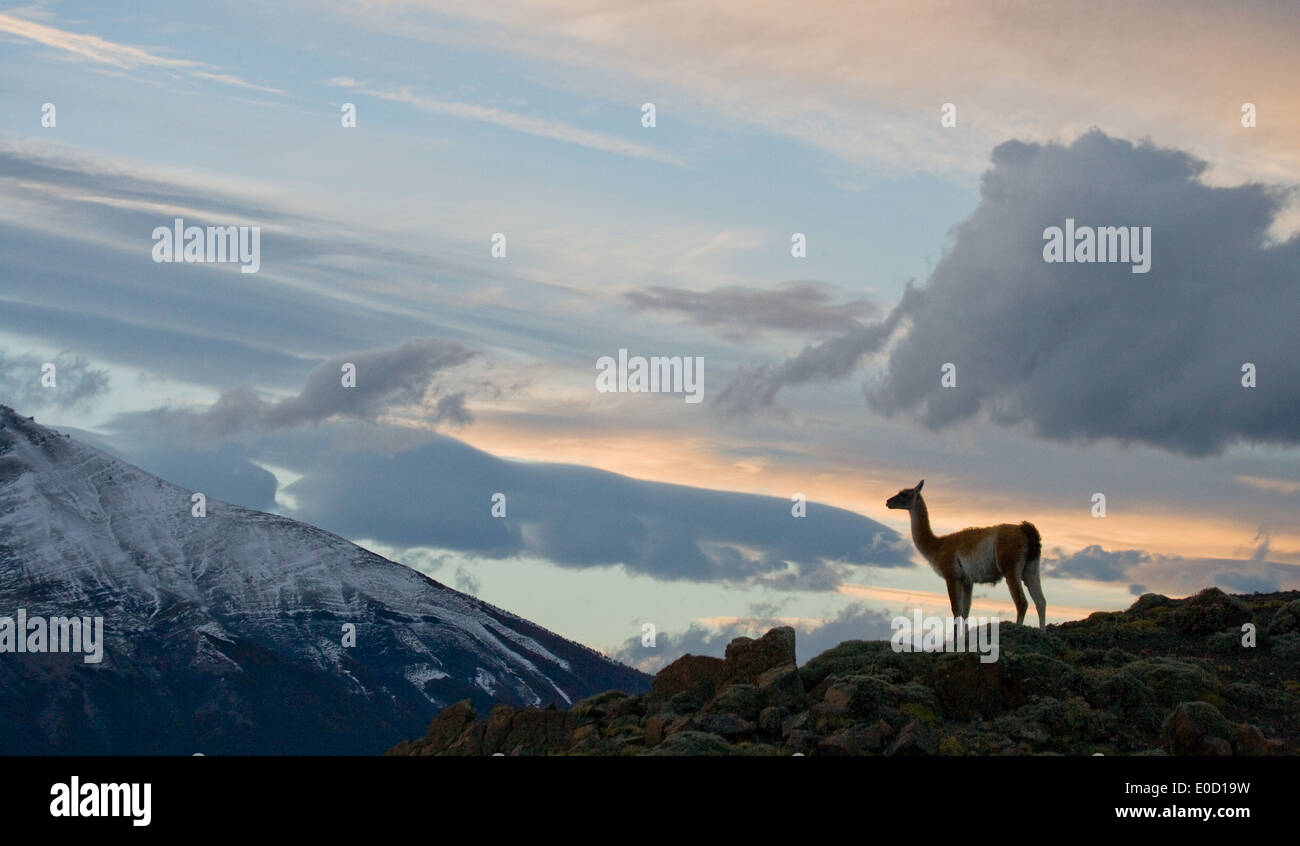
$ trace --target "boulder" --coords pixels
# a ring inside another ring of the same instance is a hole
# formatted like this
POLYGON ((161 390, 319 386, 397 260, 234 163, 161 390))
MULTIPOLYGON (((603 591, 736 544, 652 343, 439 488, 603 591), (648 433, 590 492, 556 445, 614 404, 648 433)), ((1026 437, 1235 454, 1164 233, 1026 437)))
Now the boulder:
POLYGON ((757 677, 757 687, 764 695, 768 703, 793 710, 802 709, 806 703, 806 694, 800 673, 794 662, 769 668, 757 677))
POLYGON ((644 726, 644 742, 646 746, 655 746, 662 742, 666 735, 666 728, 678 716, 671 714, 656 714, 646 718, 644 726))
POLYGON ((724 661, 717 658, 687 654, 682 656, 655 674, 652 684, 651 696, 655 698, 670 699, 679 694, 685 693, 701 702, 707 702, 715 696, 723 679, 724 661))
POLYGON ((1238 738, 1239 731, 1212 704, 1197 701, 1179 703, 1164 720, 1161 730, 1162 740, 1165 748, 1173 755, 1232 755, 1231 742, 1238 738))
POLYGON ((511 724, 516 710, 509 705, 497 705, 492 709, 486 722, 483 738, 483 752, 488 755, 504 751, 502 748, 509 734, 511 724))
POLYGON ((767 670, 797 663, 795 651, 795 633, 792 627, 784 626, 771 629, 757 640, 742 636, 731 641, 726 648, 724 662, 724 677, 727 682, 739 681, 753 684, 767 670))
POLYGON ((1243 723, 1238 725, 1238 734, 1235 745, 1236 754, 1246 756, 1269 756, 1282 754, 1284 750, 1284 744, 1279 740, 1268 740, 1258 728, 1249 724, 1243 723))
POLYGON ((715 697, 703 710, 708 713, 726 713, 733 714, 745 720, 756 721, 760 711, 769 703, 765 692, 750 684, 732 684, 715 697))
POLYGON ((938 742, 933 732, 919 721, 914 720, 904 726, 886 752, 889 756, 924 756, 937 754, 938 749, 938 742))
POLYGON ((696 731, 682 731, 667 738, 647 754, 652 755, 691 756, 726 756, 732 753, 727 742, 717 735, 696 731))
POLYGON ((760 712, 757 723, 759 731, 769 735, 778 735, 782 733, 782 725, 787 713, 786 709, 778 706, 768 706, 760 712))
POLYGON ((818 755, 833 756, 858 756, 879 754, 884 747, 887 738, 893 730, 883 721, 876 724, 861 723, 837 731, 824 738, 817 744, 816 751, 818 755))
POLYGON ((501 750, 510 755, 545 755, 552 751, 568 749, 568 735, 577 721, 567 712, 552 710, 539 710, 527 709, 518 711, 513 716, 509 733, 501 750))
POLYGON ((423 745, 427 748, 425 754, 436 754, 444 751, 457 741, 461 736, 474 722, 477 716, 475 708, 471 700, 465 699, 444 709, 431 723, 423 740, 423 745))

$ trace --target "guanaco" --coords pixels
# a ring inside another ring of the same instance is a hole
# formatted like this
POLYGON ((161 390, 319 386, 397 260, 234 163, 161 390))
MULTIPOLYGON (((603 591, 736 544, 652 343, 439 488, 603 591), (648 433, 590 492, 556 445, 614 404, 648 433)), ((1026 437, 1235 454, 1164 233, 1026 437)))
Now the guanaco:
POLYGON ((1034 601, 1041 628, 1045 628, 1046 603, 1041 587, 1039 569, 1041 550, 1041 538, 1035 526, 1028 522, 967 529, 937 537, 931 529, 927 507, 921 493, 923 480, 913 488, 901 490, 886 501, 887 508, 909 511, 913 539, 917 549, 946 583, 953 616, 964 618, 969 616, 973 583, 994 584, 1005 578, 1017 611, 1017 624, 1023 624, 1028 605, 1021 583, 1027 588, 1034 601))

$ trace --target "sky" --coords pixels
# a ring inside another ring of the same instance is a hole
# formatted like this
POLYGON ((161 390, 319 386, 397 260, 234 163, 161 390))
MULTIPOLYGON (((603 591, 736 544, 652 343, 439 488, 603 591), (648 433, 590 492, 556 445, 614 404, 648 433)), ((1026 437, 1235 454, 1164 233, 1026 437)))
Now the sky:
MULTIPOLYGON (((574 639, 652 671, 683 651, 719 653, 729 637, 794 624, 803 658, 845 639, 887 637, 895 613, 947 613, 945 586, 912 548, 905 513, 885 509, 885 498, 921 480, 936 531, 1030 519, 1042 533, 1049 622, 1126 607, 1144 591, 1182 597, 1210 585, 1238 593, 1300 588, 1300 365, 1297 361, 1300 95, 1295 88, 1300 11, 1291 3, 1060 3, 680 2, 216 2, 190 7, 145 2, 0 4, 0 400, 194 491, 314 523, 574 639), (1046 263, 1044 230, 1067 222, 1149 230, 1150 270, 1136 274, 1128 263, 1046 263), (187 225, 259 227, 260 264, 155 262, 155 231, 180 217, 187 225), (600 359, 623 351, 700 361, 700 396, 598 391, 600 359), (41 384, 44 364, 56 365, 57 385, 41 384)), ((1005 585, 976 587, 975 613, 1013 614, 1005 585)))

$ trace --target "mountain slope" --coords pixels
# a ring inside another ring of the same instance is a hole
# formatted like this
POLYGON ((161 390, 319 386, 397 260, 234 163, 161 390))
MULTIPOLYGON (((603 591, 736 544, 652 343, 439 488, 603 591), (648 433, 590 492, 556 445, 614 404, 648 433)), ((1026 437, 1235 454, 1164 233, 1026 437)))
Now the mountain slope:
POLYGON ((169 754, 373 754, 422 729, 440 708, 467 697, 483 709, 497 703, 561 707, 605 688, 648 689, 648 677, 513 615, 450 588, 322 530, 284 518, 208 499, 206 517, 191 516, 191 493, 0 407, 0 615, 103 617, 103 661, 86 664, 82 655, 0 652, 0 753, 169 754), (355 624, 356 646, 343 647, 344 624, 355 624))

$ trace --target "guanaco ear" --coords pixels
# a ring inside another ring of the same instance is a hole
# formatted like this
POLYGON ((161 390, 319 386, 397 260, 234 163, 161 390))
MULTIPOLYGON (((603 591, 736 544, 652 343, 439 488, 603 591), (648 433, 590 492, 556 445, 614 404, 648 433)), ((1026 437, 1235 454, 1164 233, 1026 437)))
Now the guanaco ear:
POLYGON ((924 480, 922 480, 914 487, 914 492, 919 493, 924 483, 924 480))

